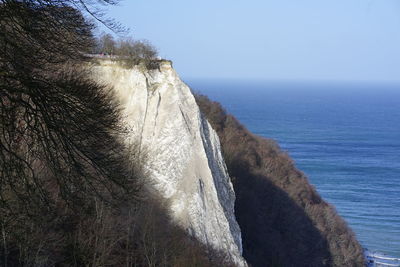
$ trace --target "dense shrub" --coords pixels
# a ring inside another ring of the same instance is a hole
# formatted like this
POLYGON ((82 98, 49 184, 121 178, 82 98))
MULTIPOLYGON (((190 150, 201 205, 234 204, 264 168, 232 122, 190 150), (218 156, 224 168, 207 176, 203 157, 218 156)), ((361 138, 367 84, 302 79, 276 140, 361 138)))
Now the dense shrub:
POLYGON ((200 108, 219 135, 228 170, 233 182, 236 194, 235 213, 242 232, 244 255, 245 259, 253 266, 364 266, 363 252, 353 233, 331 205, 325 202, 310 184, 304 174, 297 170, 289 156, 280 150, 279 146, 272 140, 253 135, 232 116, 227 114, 219 103, 210 101, 206 96, 197 95, 196 99, 200 108))

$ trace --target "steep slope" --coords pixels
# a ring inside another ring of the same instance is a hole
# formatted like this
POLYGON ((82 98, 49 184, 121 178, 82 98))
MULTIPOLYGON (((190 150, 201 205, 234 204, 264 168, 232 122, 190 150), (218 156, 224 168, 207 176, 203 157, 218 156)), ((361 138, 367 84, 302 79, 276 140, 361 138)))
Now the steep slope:
POLYGON ((129 69, 123 68, 111 62, 105 61, 101 66, 95 67, 94 75, 96 79, 112 86, 123 108, 124 120, 128 129, 126 138, 127 144, 133 144, 139 142, 139 150, 146 155, 146 167, 152 180, 152 184, 155 190, 163 199, 167 200, 171 210, 171 215, 176 222, 204 244, 227 255, 227 260, 241 266, 246 265, 241 256, 242 247, 240 230, 234 215, 235 194, 222 157, 220 145, 218 137, 208 122, 201 114, 194 98, 190 90, 179 78, 169 62, 165 61, 160 63, 157 69, 149 70, 140 66, 129 69))
POLYGON ((251 266, 364 266, 363 250, 352 232, 341 217, 336 212, 334 208, 323 200, 309 183, 304 174, 297 170, 289 156, 281 150, 275 142, 252 134, 233 117, 225 112, 219 103, 213 102, 204 96, 195 96, 200 108, 219 135, 229 173, 232 178, 237 198, 235 206, 235 213, 242 232, 243 244, 243 255, 251 266))

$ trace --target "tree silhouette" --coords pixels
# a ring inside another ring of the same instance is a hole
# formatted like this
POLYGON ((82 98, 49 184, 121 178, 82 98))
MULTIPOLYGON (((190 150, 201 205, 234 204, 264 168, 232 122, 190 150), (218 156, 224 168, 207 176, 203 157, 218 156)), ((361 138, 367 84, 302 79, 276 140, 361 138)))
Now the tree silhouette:
MULTIPOLYGON (((0 263, 5 266, 14 256, 21 259, 23 254, 27 255, 32 254, 26 247, 33 232, 41 230, 42 223, 55 228, 65 227, 66 221, 79 218, 79 214, 89 214, 99 200, 110 206, 117 206, 117 201, 132 199, 138 196, 139 187, 138 182, 139 176, 128 162, 127 152, 120 139, 123 129, 119 122, 119 108, 108 88, 100 86, 88 78, 87 71, 83 66, 87 59, 84 54, 93 47, 92 24, 87 22, 80 10, 93 15, 100 20, 104 19, 89 1, 60 0, 54 1, 37 0, 25 1, 1 0, 0 5, 0 216, 0 227, 2 238, 0 263), (19 256, 12 255, 11 251, 19 251, 19 256)), ((116 1, 96 1, 105 4, 112 4, 116 1)))

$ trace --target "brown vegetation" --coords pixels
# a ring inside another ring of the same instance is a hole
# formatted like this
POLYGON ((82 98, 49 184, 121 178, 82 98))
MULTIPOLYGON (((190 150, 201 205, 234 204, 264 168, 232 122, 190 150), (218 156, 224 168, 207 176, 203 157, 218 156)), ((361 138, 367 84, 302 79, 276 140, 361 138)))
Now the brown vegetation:
POLYGON ((244 255, 245 259, 253 266, 364 266, 363 252, 353 233, 331 205, 325 202, 310 184, 304 174, 297 170, 289 156, 280 150, 279 146, 272 140, 253 135, 232 116, 227 114, 219 103, 210 101, 206 96, 197 95, 196 99, 200 108, 217 132, 219 136, 228 170, 233 182, 236 194, 235 213, 242 232, 244 255))
POLYGON ((145 40, 135 40, 129 37, 125 38, 120 38, 119 40, 115 41, 111 34, 103 34, 96 40, 96 44, 94 50, 95 54, 102 54, 109 55, 112 60, 116 61, 125 67, 130 68, 136 65, 142 64, 149 69, 153 69, 158 67, 159 63, 157 59, 158 53, 156 49, 149 41, 145 40))

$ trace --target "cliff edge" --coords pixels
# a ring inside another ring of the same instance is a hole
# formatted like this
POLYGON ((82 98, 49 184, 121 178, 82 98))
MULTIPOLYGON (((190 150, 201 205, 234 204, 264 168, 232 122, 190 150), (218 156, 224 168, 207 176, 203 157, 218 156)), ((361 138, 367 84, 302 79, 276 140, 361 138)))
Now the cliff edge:
POLYGON ((145 166, 151 178, 151 185, 160 196, 169 203, 172 218, 192 235, 201 242, 226 256, 227 260, 239 266, 247 266, 241 255, 242 249, 241 233, 234 214, 235 193, 222 156, 219 138, 206 119, 201 113, 189 88, 179 78, 169 61, 159 62, 158 68, 149 70, 139 65, 128 69, 110 61, 105 61, 95 67, 93 74, 96 80, 112 86, 123 109, 123 120, 128 130, 126 141, 128 145, 139 143, 139 150, 146 155, 145 166))

